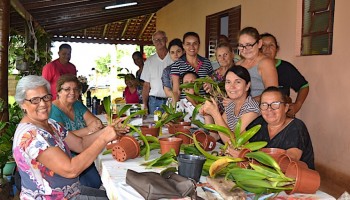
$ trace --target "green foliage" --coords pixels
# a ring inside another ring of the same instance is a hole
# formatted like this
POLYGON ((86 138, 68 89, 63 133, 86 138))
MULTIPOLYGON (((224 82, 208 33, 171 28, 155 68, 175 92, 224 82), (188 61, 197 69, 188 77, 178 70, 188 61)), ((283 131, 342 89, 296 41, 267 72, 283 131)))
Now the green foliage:
MULTIPOLYGON (((0 131, 2 134, 0 137, 0 168, 1 172, 0 176, 2 177, 2 170, 7 161, 9 161, 12 157, 12 151, 13 137, 18 124, 23 116, 23 114, 20 108, 17 103, 12 104, 14 105, 8 105, 9 113, 9 122, 6 122, 0 121, 0 131)), ((0 101, 0 113, 1 111, 2 113, 5 108, 4 102, 1 98, 0 101)))
POLYGON ((147 58, 148 58, 155 53, 156 53, 156 50, 154 46, 144 46, 144 53, 145 53, 147 58))
POLYGON ((12 31, 10 35, 9 42, 9 73, 12 73, 16 67, 16 62, 23 62, 27 63, 28 68, 20 72, 20 76, 30 74, 41 75, 42 70, 43 66, 47 63, 52 60, 51 53, 46 50, 50 48, 48 46, 51 42, 51 36, 46 33, 41 29, 36 29, 35 34, 37 41, 36 45, 37 45, 37 59, 36 61, 35 56, 34 39, 26 42, 24 37, 18 33, 12 31))
POLYGON ((96 66, 95 68, 96 72, 104 76, 109 74, 111 71, 111 67, 110 69, 111 63, 111 56, 109 53, 108 55, 104 57, 99 57, 96 61, 95 59, 96 66))

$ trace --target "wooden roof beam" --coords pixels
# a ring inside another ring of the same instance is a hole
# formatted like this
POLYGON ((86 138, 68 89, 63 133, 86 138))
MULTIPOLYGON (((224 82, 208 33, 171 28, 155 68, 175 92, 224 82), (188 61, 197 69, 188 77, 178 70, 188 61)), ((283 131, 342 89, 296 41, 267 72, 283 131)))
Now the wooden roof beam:
POLYGON ((103 34, 102 32, 102 36, 104 39, 107 31, 108 25, 108 24, 105 24, 104 27, 103 34))
POLYGON ((138 38, 141 38, 144 32, 148 26, 152 19, 155 14, 156 13, 152 13, 149 17, 147 21, 143 27, 142 30, 139 35, 138 38))
POLYGON ((127 19, 125 24, 121 35, 120 38, 123 38, 124 37, 127 30, 127 28, 131 20, 129 19, 127 19))

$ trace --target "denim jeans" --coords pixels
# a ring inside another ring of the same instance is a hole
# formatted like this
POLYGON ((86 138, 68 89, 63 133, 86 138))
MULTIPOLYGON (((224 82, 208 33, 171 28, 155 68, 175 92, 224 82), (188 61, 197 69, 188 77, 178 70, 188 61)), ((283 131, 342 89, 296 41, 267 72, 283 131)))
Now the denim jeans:
POLYGON ((94 163, 93 163, 79 175, 79 180, 80 184, 85 186, 93 188, 97 188, 98 190, 102 184, 101 178, 96 168, 94 163))
POLYGON ((73 200, 108 200, 106 193, 104 190, 100 190, 95 188, 92 188, 80 185, 82 186, 79 187, 81 194, 76 196, 70 199, 73 200))
POLYGON ((153 96, 149 96, 149 100, 148 105, 149 114, 153 114, 156 109, 156 107, 162 108, 161 107, 161 105, 166 104, 167 100, 166 98, 162 99, 158 99, 153 96))

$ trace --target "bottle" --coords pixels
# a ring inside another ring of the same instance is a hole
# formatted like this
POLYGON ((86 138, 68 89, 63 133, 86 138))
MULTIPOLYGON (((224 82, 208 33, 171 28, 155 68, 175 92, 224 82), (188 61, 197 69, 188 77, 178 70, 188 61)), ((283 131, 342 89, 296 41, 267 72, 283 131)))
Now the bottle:
POLYGON ((154 121, 156 122, 160 120, 162 113, 162 112, 159 107, 156 107, 156 109, 153 114, 154 114, 154 121))
POLYGON ((87 108, 91 111, 91 105, 92 107, 91 102, 91 91, 89 91, 91 90, 87 91, 86 104, 87 108))
POLYGON ((92 99, 92 114, 97 115, 98 109, 98 103, 97 98, 95 95, 92 99))

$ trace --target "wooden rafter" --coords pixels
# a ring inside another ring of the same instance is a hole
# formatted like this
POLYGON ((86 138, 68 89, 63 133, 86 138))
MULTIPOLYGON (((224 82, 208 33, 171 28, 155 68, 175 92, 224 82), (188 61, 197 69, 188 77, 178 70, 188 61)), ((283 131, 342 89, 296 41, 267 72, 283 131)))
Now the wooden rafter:
POLYGON ((105 24, 104 27, 102 35, 102 38, 105 38, 106 37, 107 27, 108 29, 108 24, 105 24))
POLYGON ((152 15, 151 13, 147 21, 144 25, 142 29, 142 30, 138 36, 138 38, 141 38, 144 32, 148 26, 152 19, 155 14, 156 13, 152 13, 152 15))
POLYGON ((127 19, 123 29, 121 36, 122 39, 124 37, 127 30, 129 24, 131 20, 129 18, 128 21, 127 19))

